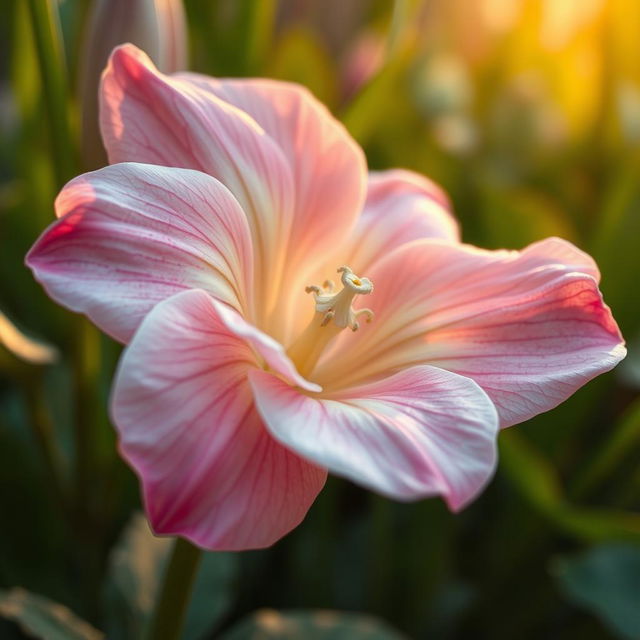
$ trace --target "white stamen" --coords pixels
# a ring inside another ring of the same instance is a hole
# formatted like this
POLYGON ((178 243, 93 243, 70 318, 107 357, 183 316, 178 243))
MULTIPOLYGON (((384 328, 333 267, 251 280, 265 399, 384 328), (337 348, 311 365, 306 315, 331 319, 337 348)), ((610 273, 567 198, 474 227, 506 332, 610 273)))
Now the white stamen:
POLYGON ((369 323, 373 317, 373 312, 367 308, 354 310, 351 305, 356 295, 367 295, 373 291, 373 283, 367 278, 359 278, 347 265, 338 269, 343 287, 339 292, 334 293, 334 283, 328 280, 323 283, 322 287, 311 285, 306 287, 306 292, 314 295, 316 312, 311 322, 290 347, 287 352, 302 375, 308 375, 314 368, 326 346, 347 326, 356 332, 359 327, 358 317, 364 315, 369 323))
POLYGON ((373 291, 373 283, 367 278, 359 278, 348 266, 342 266, 337 271, 342 274, 341 279, 344 288, 337 293, 333 294, 334 284, 330 281, 325 281, 322 289, 314 285, 306 287, 307 293, 313 292, 316 305, 316 311, 324 314, 321 326, 325 326, 332 321, 337 327, 344 328, 348 326, 354 331, 358 330, 359 326, 357 319, 360 315, 366 315, 369 323, 373 317, 373 312, 369 309, 361 309, 355 312, 351 305, 356 295, 367 295, 373 291))

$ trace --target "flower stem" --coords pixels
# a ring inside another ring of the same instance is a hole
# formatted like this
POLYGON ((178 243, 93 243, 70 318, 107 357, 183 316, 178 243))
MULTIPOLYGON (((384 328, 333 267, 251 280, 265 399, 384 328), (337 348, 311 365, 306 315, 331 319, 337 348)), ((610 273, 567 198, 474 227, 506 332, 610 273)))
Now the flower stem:
POLYGON ((273 0, 262 0, 259 2, 251 2, 245 7, 249 14, 246 18, 248 24, 246 28, 247 34, 247 47, 246 52, 247 64, 247 68, 250 73, 259 74, 264 63, 265 57, 268 51, 272 35, 274 22, 276 11, 276 2, 273 0))
POLYGON ((386 57, 387 61, 393 58, 402 39, 402 36, 409 20, 409 4, 407 0, 394 0, 390 26, 387 38, 386 57))
POLYGON ((64 465, 62 455, 57 445, 52 422, 44 399, 42 373, 38 372, 28 382, 26 386, 26 394, 31 426, 42 454, 46 472, 49 478, 50 490, 62 511, 66 513, 68 508, 67 497, 61 471, 64 465))
POLYGON ((182 538, 177 538, 174 544, 171 556, 167 565, 146 636, 147 640, 176 640, 180 637, 201 555, 201 550, 182 538))
POLYGON ((49 125, 57 185, 61 186, 74 175, 75 159, 75 147, 71 135, 68 106, 68 91, 63 46, 56 4, 53 0, 28 0, 32 26, 37 52, 49 125))
POLYGON ((74 321, 74 338, 72 347, 74 395, 76 407, 74 430, 75 452, 75 473, 76 506, 80 513, 80 519, 84 518, 86 511, 91 510, 90 494, 94 484, 91 472, 95 464, 95 432, 98 427, 101 407, 97 391, 100 356, 100 344, 98 331, 84 317, 78 316, 74 321))

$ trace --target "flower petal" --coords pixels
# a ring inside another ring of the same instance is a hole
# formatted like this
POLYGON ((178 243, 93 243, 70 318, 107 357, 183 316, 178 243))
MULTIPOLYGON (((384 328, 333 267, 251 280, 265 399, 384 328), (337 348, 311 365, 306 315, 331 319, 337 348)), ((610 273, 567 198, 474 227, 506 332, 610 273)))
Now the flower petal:
POLYGON ((221 300, 246 313, 251 314, 252 245, 246 219, 236 200, 224 186, 212 177, 197 171, 131 163, 112 166, 78 177, 65 186, 56 202, 56 209, 61 218, 44 232, 27 256, 27 263, 53 299, 75 311, 87 314, 100 328, 122 342, 129 339, 145 314, 159 301, 187 288, 203 288, 221 300))
POLYGON ((284 250, 292 223, 294 191, 291 170, 280 148, 248 114, 189 82, 161 74, 145 54, 132 45, 124 45, 114 50, 102 79, 101 90, 101 129, 110 162, 134 161, 200 170, 217 178, 235 195, 250 221, 254 242, 257 290, 265 293, 259 306, 267 311, 274 303, 275 288, 266 285, 279 281, 285 259, 284 250))
POLYGON ((277 439, 310 460, 360 484, 397 499, 410 500, 441 494, 451 509, 458 510, 475 498, 491 477, 496 461, 497 413, 489 398, 472 380, 430 366, 421 366, 408 369, 380 381, 343 391, 328 398, 304 395, 272 374, 257 370, 250 372, 250 378, 258 408, 270 431, 277 439))
POLYGON ((115 382, 111 411, 119 432, 121 452, 142 479, 147 512, 156 533, 180 535, 205 548, 236 550, 269 546, 299 523, 325 482, 326 472, 296 456, 270 436, 257 413, 246 374, 258 366, 254 349, 277 368, 286 359, 280 347, 280 354, 238 315, 200 290, 179 293, 157 305, 147 316, 123 356, 115 382))
POLYGON ((475 379, 497 405, 503 427, 517 423, 556 406, 592 378, 612 368, 625 354, 622 338, 609 309, 604 303, 593 275, 595 267, 587 256, 567 243, 551 238, 532 245, 522 251, 484 251, 467 246, 431 241, 422 241, 400 248, 377 266, 371 275, 375 288, 366 303, 377 313, 374 322, 361 330, 361 335, 340 337, 332 351, 311 378, 329 388, 331 376, 347 384, 415 364, 426 362, 475 379))
POLYGON ((327 253, 343 240, 354 224, 361 210, 366 188, 366 161, 362 151, 345 129, 317 99, 304 87, 291 83, 262 79, 240 80, 230 79, 220 80, 188 72, 177 76, 207 90, 250 115, 280 147, 288 161, 292 171, 295 190, 295 215, 292 227, 288 263, 294 263, 290 271, 300 271, 300 263, 304 263, 307 272, 317 265, 327 253))
POLYGON ((459 243, 460 234, 457 222, 451 213, 450 203, 444 191, 428 178, 407 170, 396 169, 382 172, 370 172, 367 197, 364 209, 342 257, 336 261, 336 265, 347 264, 357 272, 365 275, 374 263, 401 245, 422 238, 438 238, 459 243))

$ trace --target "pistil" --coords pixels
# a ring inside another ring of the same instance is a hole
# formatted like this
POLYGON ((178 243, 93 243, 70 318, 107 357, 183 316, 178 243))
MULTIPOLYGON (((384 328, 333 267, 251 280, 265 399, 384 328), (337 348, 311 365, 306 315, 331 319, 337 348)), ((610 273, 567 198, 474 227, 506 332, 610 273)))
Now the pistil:
POLYGON ((358 317, 365 316, 368 323, 373 317, 373 312, 367 308, 354 310, 352 304, 357 295, 367 295, 373 291, 373 283, 367 278, 359 278, 348 266, 342 266, 337 270, 341 275, 342 289, 334 294, 334 283, 326 280, 321 287, 314 285, 306 287, 306 292, 314 295, 316 313, 307 327, 288 350, 288 354, 302 375, 307 375, 312 371, 326 347, 343 329, 348 327, 354 332, 359 329, 358 317))

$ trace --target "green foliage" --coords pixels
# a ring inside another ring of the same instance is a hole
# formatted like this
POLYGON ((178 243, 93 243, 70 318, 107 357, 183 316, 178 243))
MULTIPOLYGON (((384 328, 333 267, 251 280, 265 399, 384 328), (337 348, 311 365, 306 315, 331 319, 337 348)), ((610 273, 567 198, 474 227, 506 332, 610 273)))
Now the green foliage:
MULTIPOLYGON (((640 362, 640 303, 636 281, 640 272, 640 161, 636 103, 640 78, 630 61, 638 60, 637 4, 630 0, 603 3, 601 22, 584 15, 566 28, 566 43, 547 43, 563 34, 545 26, 541 0, 522 0, 523 15, 508 27, 506 13, 489 25, 476 9, 485 1, 310 2, 237 0, 186 0, 192 70, 222 76, 269 76, 304 84, 334 111, 364 149, 371 168, 407 167, 429 175, 448 189, 466 240, 485 247, 518 248, 552 234, 567 238, 594 255, 602 273, 601 287, 629 342, 631 364, 640 362), (383 52, 356 86, 347 86, 356 47, 364 37, 383 52)), ((201 558, 183 638, 399 638, 401 632, 417 638, 602 638, 605 630, 592 624, 595 613, 614 637, 638 637, 640 514, 640 405, 637 376, 631 366, 604 376, 555 410, 500 434, 500 468, 483 497, 461 514, 451 515, 439 500, 397 505, 332 478, 303 523, 273 548, 246 554, 207 553, 201 558)), ((25 252, 54 216, 51 202, 64 179, 82 171, 74 151, 78 146, 77 64, 88 0, 9 2, 0 31, 0 316, 26 335, 22 353, 0 330, 0 505, 4 517, 0 533, 0 612, 36 638, 96 638, 137 639, 144 635, 172 542, 152 535, 142 515, 130 516, 141 504, 137 480, 117 455, 116 437, 107 415, 111 381, 121 348, 48 300, 23 264, 25 252), (38 345, 52 357, 33 362, 23 356, 38 345)))
POLYGON ((603 275, 602 289, 614 310, 623 330, 630 337, 636 337, 638 330, 638 299, 632 294, 636 285, 638 270, 638 239, 640 235, 640 188, 638 182, 640 167, 638 159, 634 154, 614 175, 609 186, 604 195, 602 212, 597 222, 593 236, 593 250, 603 275))
POLYGON ((233 594, 237 577, 238 563, 238 558, 230 553, 214 552, 208 552, 203 554, 196 578, 187 614, 183 636, 183 640, 198 640, 204 638, 206 634, 219 624, 224 615, 228 613, 233 603, 234 598, 233 594))
POLYGON ((265 73, 270 77, 304 84, 321 100, 329 106, 335 105, 337 98, 337 72, 328 52, 322 43, 314 33, 301 27, 296 27, 288 30, 280 37, 271 54, 269 63, 265 73))
MULTIPOLYGON (((143 637, 155 602, 159 587, 173 543, 172 538, 160 538, 153 535, 145 518, 141 513, 136 513, 129 521, 119 541, 111 552, 105 590, 107 636, 127 640, 135 640, 143 637)), ((205 553, 199 566, 187 615, 183 636, 184 640, 199 640, 218 623, 229 610, 233 599, 232 590, 237 570, 237 557, 227 553, 205 553)))
POLYGON ((500 449, 502 460, 502 469, 510 478, 514 485, 528 503, 545 517, 549 519, 562 531, 585 541, 624 540, 640 543, 640 514, 605 508, 586 508, 573 506, 567 502, 553 466, 523 438, 513 431, 502 435, 500 442, 500 449))
POLYGON ((279 611, 265 609, 258 611, 248 619, 241 622, 226 633, 221 640, 295 640, 303 638, 310 640, 401 640, 405 637, 393 630, 381 621, 369 616, 328 611, 279 611))
POLYGON ((28 592, 22 589, 17 588, 9 591, 0 591, 0 615, 15 622, 31 637, 41 640, 100 640, 105 636, 90 625, 77 617, 67 608, 46 598, 28 592))
POLYGON ((167 556, 172 544, 170 538, 157 538, 152 535, 146 520, 142 514, 135 514, 128 523, 119 541, 111 552, 106 582, 105 597, 108 635, 115 638, 141 638, 152 610, 159 582, 162 576, 167 556))
POLYGON ((640 547, 625 545, 601 545, 581 553, 556 559, 552 565, 552 571, 559 587, 568 600, 598 616, 609 629, 619 638, 626 640, 632 640, 640 637, 640 547))

